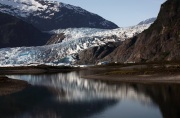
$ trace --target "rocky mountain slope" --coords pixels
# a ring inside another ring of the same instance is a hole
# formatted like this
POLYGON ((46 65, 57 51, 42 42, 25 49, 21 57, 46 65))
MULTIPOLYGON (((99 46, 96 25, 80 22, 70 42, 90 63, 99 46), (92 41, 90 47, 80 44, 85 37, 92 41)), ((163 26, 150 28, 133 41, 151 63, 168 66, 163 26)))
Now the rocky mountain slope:
POLYGON ((95 28, 112 29, 117 28, 119 27, 115 24, 95 14, 89 12, 79 7, 74 6, 67 4, 55 1, 41 0, 0 0, 0 12, 6 13, 17 17, 27 22, 32 24, 36 27, 42 31, 48 31, 61 28, 77 28, 84 27, 95 28))
POLYGON ((38 46, 45 44, 45 43, 50 37, 50 35, 48 34, 43 33, 30 24, 27 23, 15 17, 2 13, 0 13, 0 48, 11 47, 28 46, 38 46))
POLYGON ((83 65, 87 65, 96 64, 100 63, 100 60, 107 56, 111 53, 121 44, 123 43, 121 42, 111 42, 107 43, 104 45, 92 47, 84 50, 78 53, 76 57, 77 57, 75 61, 76 64, 83 65))
POLYGON ((105 60, 123 62, 138 62, 159 61, 175 61, 180 60, 180 9, 180 1, 178 0, 168 0, 163 4, 162 5, 159 14, 156 21, 151 25, 149 29, 146 30, 142 33, 128 40, 127 40, 114 51, 109 55, 102 60, 105 60))

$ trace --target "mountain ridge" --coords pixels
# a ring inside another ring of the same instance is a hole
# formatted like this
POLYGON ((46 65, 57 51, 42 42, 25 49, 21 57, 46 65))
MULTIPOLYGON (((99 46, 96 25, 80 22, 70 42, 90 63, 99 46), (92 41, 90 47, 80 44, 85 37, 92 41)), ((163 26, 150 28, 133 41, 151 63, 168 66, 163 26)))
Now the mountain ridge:
POLYGON ((103 18, 97 15, 87 11, 79 7, 74 6, 67 4, 55 1, 34 0, 24 1, 26 0, 15 0, 17 1, 12 0, 4 1, 6 0, 1 0, 0 3, 0 11, 17 17, 33 25, 42 31, 48 31, 56 29, 65 28, 78 28, 83 27, 96 28, 109 29, 113 29, 118 28, 118 26, 110 21, 106 20, 103 18))
POLYGON ((152 23, 158 18, 154 17, 152 18, 150 18, 145 20, 138 23, 137 25, 140 25, 152 23))

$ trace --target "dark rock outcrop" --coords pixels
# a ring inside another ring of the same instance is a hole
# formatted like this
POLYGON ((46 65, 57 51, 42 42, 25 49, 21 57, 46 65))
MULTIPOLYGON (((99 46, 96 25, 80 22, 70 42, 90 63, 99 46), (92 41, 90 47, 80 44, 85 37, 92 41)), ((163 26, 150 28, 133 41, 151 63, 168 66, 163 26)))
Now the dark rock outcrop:
POLYGON ((77 57, 78 57, 78 61, 75 63, 82 64, 91 64, 98 63, 99 60, 105 57, 111 53, 112 52, 118 47, 121 42, 117 42, 119 43, 107 43, 107 44, 102 46, 94 47, 84 50, 83 51, 79 53, 77 57))
POLYGON ((64 40, 65 36, 64 33, 59 33, 61 34, 55 34, 52 36, 51 37, 47 42, 46 45, 48 45, 60 43, 64 40))
POLYGON ((27 23, 15 17, 2 13, 0 13, 0 48, 11 47, 29 46, 37 46, 45 44, 50 37, 50 35, 45 33, 43 33, 30 24, 27 23))

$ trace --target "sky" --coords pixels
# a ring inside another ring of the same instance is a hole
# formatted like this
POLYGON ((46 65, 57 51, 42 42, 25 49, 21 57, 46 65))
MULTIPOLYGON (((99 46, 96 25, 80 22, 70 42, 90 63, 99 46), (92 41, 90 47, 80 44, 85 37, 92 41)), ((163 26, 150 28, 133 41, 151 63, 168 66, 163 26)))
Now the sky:
POLYGON ((148 18, 157 17, 158 14, 160 9, 161 4, 165 2, 165 0, 55 0, 57 1, 69 4, 76 6, 78 6, 91 12, 99 15, 108 20, 113 22, 119 26, 119 27, 123 27, 132 26, 137 24, 141 21, 148 19, 148 18))

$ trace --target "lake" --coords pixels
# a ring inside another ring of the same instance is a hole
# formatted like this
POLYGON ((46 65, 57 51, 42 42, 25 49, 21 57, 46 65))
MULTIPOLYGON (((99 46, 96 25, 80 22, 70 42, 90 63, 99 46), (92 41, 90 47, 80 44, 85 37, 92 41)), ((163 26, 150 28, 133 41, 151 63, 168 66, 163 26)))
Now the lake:
POLYGON ((26 81, 32 85, 20 92, 5 96, 0 97, 0 117, 3 118, 180 118, 180 86, 175 84, 139 84, 117 83, 109 83, 80 78, 84 75, 91 74, 91 72, 87 71, 80 71, 78 72, 73 72, 53 74, 31 75, 9 75, 8 77, 12 78, 26 81))

